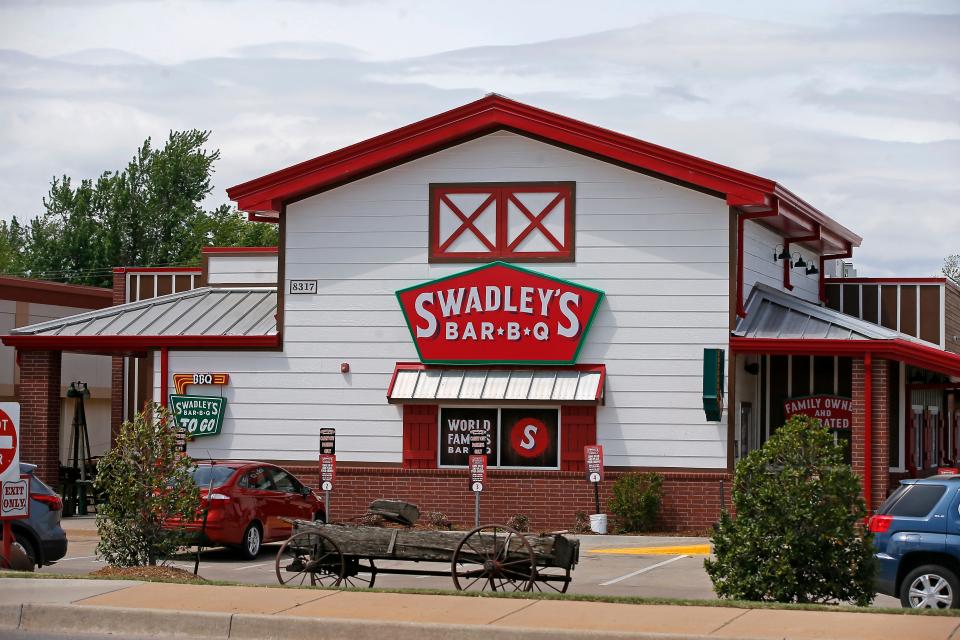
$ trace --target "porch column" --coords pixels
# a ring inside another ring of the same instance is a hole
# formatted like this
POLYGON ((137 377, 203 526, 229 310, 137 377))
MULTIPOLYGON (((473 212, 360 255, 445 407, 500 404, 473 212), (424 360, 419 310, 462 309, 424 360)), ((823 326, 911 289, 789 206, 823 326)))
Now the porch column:
MULTIPOLYGON (((872 385, 870 402, 871 442, 869 443, 871 456, 871 484, 868 505, 871 510, 875 509, 886 499, 889 483, 889 361, 874 358, 872 364, 872 385)), ((865 476, 866 430, 866 400, 865 396, 866 382, 866 371, 863 359, 854 358, 852 391, 853 409, 853 421, 851 437, 852 454, 851 459, 854 470, 863 480, 865 476)), ((867 497, 868 488, 864 487, 864 497, 867 497)))
POLYGON ((59 482, 61 403, 60 393, 61 379, 61 351, 21 351, 20 356, 20 377, 18 397, 21 404, 21 461, 38 465, 36 475, 45 482, 57 488, 59 482))

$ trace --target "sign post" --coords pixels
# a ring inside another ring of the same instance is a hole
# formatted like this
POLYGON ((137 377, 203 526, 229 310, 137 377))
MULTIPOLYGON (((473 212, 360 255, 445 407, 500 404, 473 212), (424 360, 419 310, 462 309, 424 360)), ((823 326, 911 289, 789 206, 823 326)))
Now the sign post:
POLYGON ((3 537, 2 554, 5 567, 11 567, 11 547, 13 539, 11 520, 26 518, 29 514, 29 480, 21 479, 19 460, 19 432, 20 404, 15 402, 0 403, 0 506, 0 519, 2 523, 3 537))
POLYGON ((595 497, 595 513, 600 514, 599 485, 603 478, 603 449, 602 445, 588 445, 584 447, 584 455, 587 479, 593 485, 595 497))
POLYGON ((487 431, 483 429, 474 429, 470 431, 471 454, 468 459, 468 463, 470 479, 470 487, 475 495, 475 526, 480 527, 480 495, 484 488, 486 480, 486 471, 487 459, 486 455, 487 439, 487 431))
POLYGON ((324 493, 324 504, 326 519, 327 523, 331 522, 330 509, 330 496, 334 486, 336 471, 335 438, 335 428, 321 428, 319 438, 320 443, 319 470, 321 489, 324 493))

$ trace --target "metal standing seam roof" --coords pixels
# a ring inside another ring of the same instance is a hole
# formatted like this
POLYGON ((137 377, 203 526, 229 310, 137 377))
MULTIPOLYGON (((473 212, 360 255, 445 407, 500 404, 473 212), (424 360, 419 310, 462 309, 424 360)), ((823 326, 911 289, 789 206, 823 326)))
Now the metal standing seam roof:
POLYGON ((421 366, 408 366, 400 364, 395 370, 393 381, 387 395, 390 402, 399 403, 410 401, 467 401, 570 402, 599 403, 603 397, 604 366, 600 365, 588 367, 541 369, 449 368, 428 368, 421 366))
POLYGON ((746 304, 746 317, 740 319, 734 332, 734 336, 750 338, 858 340, 889 340, 900 339, 921 344, 933 344, 913 337, 813 303, 758 282, 753 288, 746 304))
POLYGON ((10 330, 10 335, 90 337, 96 336, 276 336, 277 293, 275 288, 261 287, 251 288, 204 287, 141 301, 115 306, 10 330))

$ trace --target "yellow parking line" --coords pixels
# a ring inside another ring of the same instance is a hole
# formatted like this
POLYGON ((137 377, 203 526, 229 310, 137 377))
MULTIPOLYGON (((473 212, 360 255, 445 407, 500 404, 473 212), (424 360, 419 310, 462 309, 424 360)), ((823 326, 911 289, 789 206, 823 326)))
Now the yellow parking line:
POLYGON ((589 553, 598 554, 641 555, 710 555, 711 551, 711 547, 708 543, 701 545, 671 546, 612 548, 590 550, 589 553))

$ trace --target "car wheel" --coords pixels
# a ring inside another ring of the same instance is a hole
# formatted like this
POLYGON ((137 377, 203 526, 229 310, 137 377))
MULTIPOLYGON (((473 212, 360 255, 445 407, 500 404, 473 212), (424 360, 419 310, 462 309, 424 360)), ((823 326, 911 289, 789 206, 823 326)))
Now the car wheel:
POLYGON ((14 534, 14 541, 12 547, 10 568, 19 571, 27 571, 31 572, 35 571, 36 565, 36 552, 32 543, 27 537, 21 534, 14 534))
POLYGON ((906 608, 929 608, 944 609, 960 607, 960 583, 954 572, 941 566, 935 565, 923 565, 910 572, 903 580, 900 590, 900 598, 902 606, 906 608))
POLYGON ((326 523, 326 520, 325 513, 321 511, 314 513, 313 520, 314 522, 325 523, 326 523))
POLYGON ((251 560, 256 558, 260 552, 262 541, 262 530, 259 524, 254 522, 245 529, 239 549, 240 554, 244 559, 251 560))

